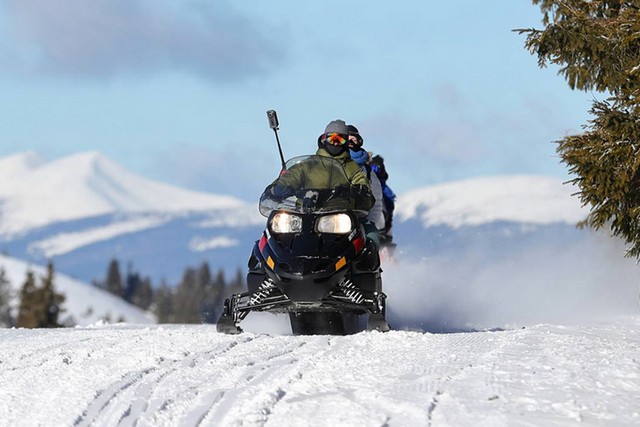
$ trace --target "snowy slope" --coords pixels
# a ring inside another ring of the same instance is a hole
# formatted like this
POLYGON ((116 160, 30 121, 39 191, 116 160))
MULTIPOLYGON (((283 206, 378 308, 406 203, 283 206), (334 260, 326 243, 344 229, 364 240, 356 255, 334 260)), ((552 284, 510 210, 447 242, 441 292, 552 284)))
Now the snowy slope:
MULTIPOLYGON (((568 188, 556 180, 538 177, 501 177, 475 179, 415 190, 399 197, 396 230, 400 245, 395 261, 384 264, 383 282, 393 332, 365 333, 343 337, 289 337, 286 317, 252 312, 242 325, 248 332, 239 336, 218 335, 213 326, 137 325, 146 321, 127 317, 129 324, 100 325, 60 330, 0 330, 0 425, 136 425, 143 426, 252 425, 294 426, 307 425, 453 425, 457 426, 496 425, 640 425, 640 314, 638 308, 637 265, 622 257, 623 245, 601 233, 575 229, 572 225, 586 214, 568 188)), ((117 181, 118 174, 94 152, 65 166, 74 169, 91 157, 103 166, 70 175, 98 179, 97 169, 110 170, 108 183, 118 182, 128 190, 118 194, 117 185, 78 186, 77 195, 86 190, 97 212, 118 213, 139 205, 146 209, 123 216, 66 224, 55 233, 26 234, 22 247, 67 257, 55 260, 85 264, 81 256, 111 242, 126 248, 162 247, 162 241, 178 242, 193 251, 219 250, 234 251, 243 263, 256 233, 233 234, 229 231, 251 224, 239 215, 185 216, 180 224, 164 221, 166 211, 154 209, 153 184, 138 198, 129 198, 128 180, 117 181), (171 233, 158 233, 171 224, 171 233)), ((78 287, 74 312, 88 314, 87 305, 102 302, 92 310, 118 318, 110 296, 98 297, 95 289, 58 274, 60 289, 78 287)), ((0 177, 45 175, 46 167, 27 155, 0 164, 0 177)), ((25 224, 3 211, 3 230, 25 230, 46 217, 29 217, 38 204, 24 198, 25 224)), ((14 284, 23 281, 26 264, 0 257, 14 284)), ((153 251, 149 267, 160 268, 179 258, 179 248, 160 257, 153 251)), ((8 207, 22 196, 0 183, 0 196, 8 207)), ((85 326, 97 321, 98 313, 84 322, 85 326)), ((60 209, 59 217, 70 219, 69 212, 60 209)))
POLYGON ((217 334, 213 326, 116 326, 54 330, 0 330, 0 419, 4 425, 117 426, 229 426, 252 425, 279 426, 572 426, 628 426, 640 424, 640 316, 580 326, 539 325, 523 329, 489 332, 438 334, 398 331, 340 336, 294 337, 247 333, 236 337, 217 334))
POLYGON ((500 221, 504 221, 535 224, 547 224, 557 222, 575 224, 586 217, 587 211, 581 207, 578 198, 572 195, 577 189, 555 178, 540 176, 515 175, 511 176, 482 177, 425 187, 404 193, 397 200, 397 220, 401 222, 419 216, 424 226, 446 225, 454 228, 477 225, 500 221))
POLYGON ((45 164, 38 162, 35 155, 29 152, 0 159, 0 236, 10 236, 53 223, 120 212, 159 212, 170 213, 229 208, 243 206, 242 202, 236 198, 189 191, 143 178, 134 174, 97 152, 91 152, 76 154, 45 164))
MULTIPOLYGON (((136 323, 155 323, 155 317, 106 292, 88 284, 71 278, 63 274, 56 272, 54 282, 56 290, 66 295, 66 300, 63 305, 64 312, 60 316, 60 322, 65 324, 70 323, 85 326, 106 319, 115 322, 119 320, 136 323)), ((0 254, 0 267, 4 268, 7 278, 10 282, 15 295, 17 296, 21 287, 25 280, 27 271, 32 271, 35 275, 39 287, 41 278, 46 274, 46 269, 41 266, 29 264, 0 254)))
POLYGON ((27 151, 0 158, 0 182, 4 183, 3 188, 7 186, 10 181, 14 180, 16 181, 21 179, 33 172, 37 167, 41 166, 44 162, 35 151, 27 151))

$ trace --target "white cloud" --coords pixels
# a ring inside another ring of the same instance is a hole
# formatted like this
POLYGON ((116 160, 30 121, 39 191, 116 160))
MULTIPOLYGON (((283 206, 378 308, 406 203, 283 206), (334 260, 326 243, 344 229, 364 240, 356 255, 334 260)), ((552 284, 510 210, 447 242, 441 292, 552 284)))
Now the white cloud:
POLYGON ((189 250, 196 252, 203 252, 209 250, 220 248, 227 248, 237 246, 239 245, 239 241, 236 239, 230 238, 226 236, 218 236, 210 238, 195 237, 190 241, 189 246, 189 250))
POLYGON ((239 13, 228 2, 209 2, 193 0, 176 4, 161 0, 142 0, 133 2, 128 0, 7 0, 4 9, 10 30, 7 34, 12 38, 8 45, 18 46, 21 53, 15 56, 29 63, 33 70, 41 73, 100 78, 109 78, 121 73, 146 73, 159 70, 185 70, 213 80, 232 81, 269 71, 283 59, 283 43, 271 39, 276 32, 258 26, 255 22, 239 13), (26 47, 30 48, 30 54, 23 54, 26 47))
POLYGON ((264 188, 276 178, 280 170, 280 164, 276 149, 269 151, 253 148, 247 145, 239 143, 230 143, 225 149, 216 149, 206 146, 194 144, 181 144, 177 150, 171 151, 159 151, 152 154, 149 171, 145 175, 183 187, 199 191, 203 191, 219 194, 233 194, 243 200, 257 202, 264 188))

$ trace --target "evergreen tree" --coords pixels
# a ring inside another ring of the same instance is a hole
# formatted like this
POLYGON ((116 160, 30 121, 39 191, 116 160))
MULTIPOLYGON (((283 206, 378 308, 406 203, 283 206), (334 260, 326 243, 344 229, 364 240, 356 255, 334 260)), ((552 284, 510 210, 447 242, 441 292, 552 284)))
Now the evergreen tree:
POLYGON ((202 293, 198 286, 196 270, 190 267, 185 270, 182 279, 178 287, 175 297, 174 313, 176 322, 181 323, 201 323, 202 293))
POLYGON ((204 290, 211 286, 212 278, 209 266, 207 262, 202 262, 200 266, 197 271, 196 276, 197 287, 204 290))
POLYGON ((42 279, 42 287, 38 291, 41 300, 40 304, 42 312, 40 316, 40 322, 38 327, 45 328, 57 327, 62 326, 59 322, 59 316, 62 311, 65 311, 61 307, 66 298, 63 294, 56 292, 54 282, 55 273, 53 263, 50 261, 47 266, 47 274, 42 279))
POLYGON ((236 271, 236 275, 230 284, 228 292, 229 296, 233 294, 239 293, 246 292, 247 288, 245 283, 245 279, 242 271, 239 267, 236 271))
POLYGON ((154 294, 152 310, 157 317, 159 323, 175 323, 176 320, 174 312, 175 298, 173 289, 165 282, 163 282, 154 294))
POLYGON ((217 289, 220 289, 224 294, 224 289, 226 286, 225 274, 223 269, 219 269, 217 272, 213 282, 213 287, 217 289))
POLYGON ((549 63, 559 65, 561 74, 572 89, 606 92, 607 100, 595 100, 590 111, 593 117, 585 127, 585 133, 568 136, 559 141, 557 150, 563 162, 567 164, 570 172, 576 176, 571 182, 578 185, 581 201, 592 209, 583 224, 598 229, 608 225, 613 234, 623 238, 629 246, 627 255, 640 258, 640 103, 640 2, 616 0, 532 0, 540 6, 543 16, 544 30, 530 29, 516 30, 527 35, 525 46, 538 57, 539 66, 544 67, 549 63))
POLYGON ((148 310, 151 305, 153 300, 153 290, 150 278, 146 277, 140 280, 138 275, 138 283, 132 296, 131 301, 134 305, 144 310, 148 310))
POLYGON ((207 314, 205 318, 208 323, 216 323, 222 311, 225 295, 226 284, 225 279, 224 270, 219 269, 211 285, 208 302, 207 314))
POLYGON ((39 308, 38 294, 33 271, 27 271, 26 279, 21 288, 20 295, 20 303, 16 326, 22 328, 37 328, 40 322, 39 313, 43 311, 39 308))
POLYGON ((11 301, 12 295, 10 283, 6 276, 5 268, 0 267, 0 327, 9 327, 13 326, 13 319, 11 313, 11 301))
POLYGON ((61 326, 58 321, 59 315, 63 310, 61 306, 65 300, 65 296, 55 290, 54 279, 55 273, 53 263, 49 262, 47 266, 47 274, 42 277, 42 287, 36 285, 35 277, 32 271, 27 271, 27 276, 20 293, 20 303, 18 317, 16 323, 16 327, 31 328, 42 328, 57 327, 61 326))
POLYGON ((129 264, 127 269, 126 280, 122 298, 128 302, 133 303, 133 298, 136 293, 141 282, 141 279, 138 273, 133 272, 131 264, 129 264))
POLYGON ((120 297, 124 297, 124 289, 122 281, 122 277, 120 271, 118 259, 114 258, 110 262, 108 268, 105 282, 105 286, 107 290, 111 293, 120 297))
POLYGON ((201 321, 208 323, 214 323, 217 319, 217 310, 215 304, 215 297, 212 277, 209 265, 207 262, 202 262, 197 273, 197 280, 200 291, 202 293, 201 314, 201 321))

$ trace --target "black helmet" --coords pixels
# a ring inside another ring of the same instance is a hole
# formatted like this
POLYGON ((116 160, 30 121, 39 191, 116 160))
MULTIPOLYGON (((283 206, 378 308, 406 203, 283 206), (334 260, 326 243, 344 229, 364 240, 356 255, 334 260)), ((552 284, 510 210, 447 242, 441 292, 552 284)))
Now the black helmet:
POLYGON ((356 138, 358 147, 362 146, 364 141, 357 128, 353 125, 348 125, 347 128, 348 128, 349 136, 353 136, 356 138))

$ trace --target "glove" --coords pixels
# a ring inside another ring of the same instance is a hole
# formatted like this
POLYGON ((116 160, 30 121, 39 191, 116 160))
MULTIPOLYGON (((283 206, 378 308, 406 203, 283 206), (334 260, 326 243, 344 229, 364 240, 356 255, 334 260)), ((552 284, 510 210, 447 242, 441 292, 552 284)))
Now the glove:
POLYGON ((368 212, 373 206, 375 202, 374 198, 369 187, 365 185, 359 184, 352 187, 352 196, 354 200, 355 209, 364 211, 368 212))
POLYGON ((380 247, 381 238, 379 230, 376 228, 374 223, 366 219, 362 221, 362 222, 367 240, 367 246, 371 245, 374 251, 378 251, 380 247))
POLYGON ((335 187, 333 192, 336 197, 343 198, 351 198, 352 196, 351 192, 352 194, 351 186, 349 185, 340 185, 336 187, 335 187))
POLYGON ((302 200, 302 206, 306 209, 310 209, 314 208, 317 204, 319 195, 317 191, 308 190, 305 194, 302 200))
POLYGON ((291 187, 287 186, 280 186, 274 185, 268 190, 270 198, 275 201, 281 201, 295 194, 295 190, 291 187))

